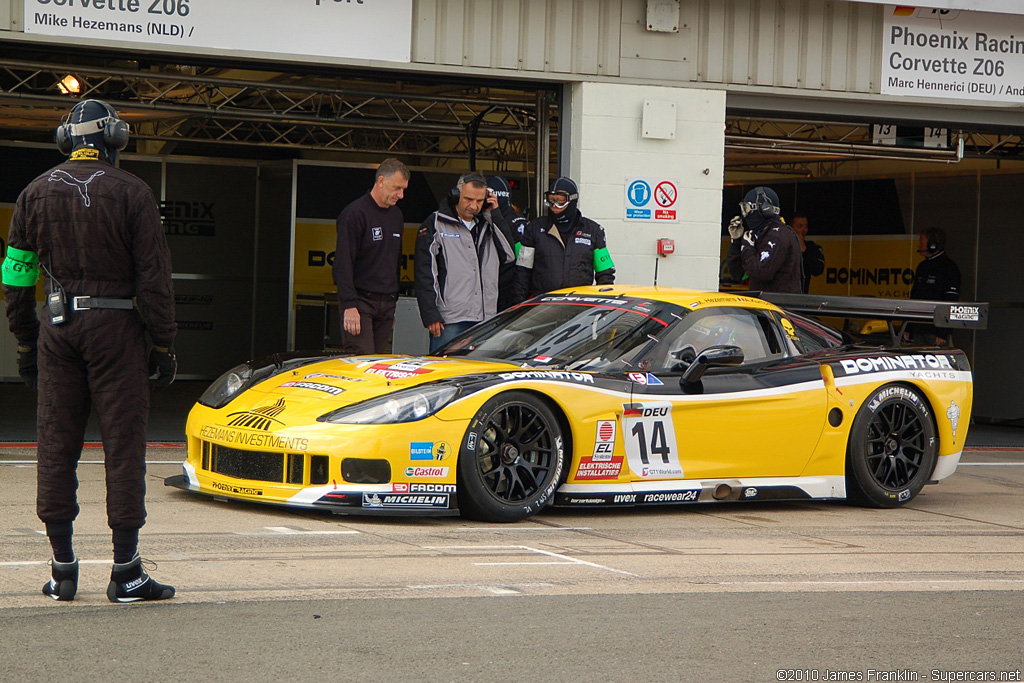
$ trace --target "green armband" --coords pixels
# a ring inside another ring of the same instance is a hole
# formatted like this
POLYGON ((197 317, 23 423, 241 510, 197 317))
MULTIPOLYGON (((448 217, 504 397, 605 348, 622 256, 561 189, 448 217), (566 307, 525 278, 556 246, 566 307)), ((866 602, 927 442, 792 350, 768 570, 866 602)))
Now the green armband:
POLYGON ((522 246, 521 242, 520 241, 516 241, 514 245, 514 252, 516 259, 518 259, 519 253, 522 246))
POLYGON ((602 248, 594 250, 594 269, 595 273, 604 271, 609 269, 614 268, 614 264, 607 248, 602 248))
POLYGON ((14 287, 33 287, 39 278, 39 272, 38 255, 34 252, 22 250, 12 247, 8 247, 7 254, 2 266, 2 284, 14 287))

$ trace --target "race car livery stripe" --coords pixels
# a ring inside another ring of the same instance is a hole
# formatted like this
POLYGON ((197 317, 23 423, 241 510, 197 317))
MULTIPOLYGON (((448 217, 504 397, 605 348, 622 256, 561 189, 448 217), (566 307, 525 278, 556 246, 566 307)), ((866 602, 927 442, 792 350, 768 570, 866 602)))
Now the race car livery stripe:
POLYGON ((956 470, 959 464, 963 452, 962 450, 954 453, 939 456, 929 481, 939 481, 953 474, 956 470))
POLYGON ((850 386, 862 384, 879 384, 899 380, 916 380, 927 379, 931 381, 946 381, 970 384, 973 380, 971 371, 947 370, 922 370, 875 372, 843 377, 836 377, 835 382, 837 386, 850 386))
POLYGON ((794 487, 803 491, 812 498, 822 499, 829 498, 846 498, 845 476, 841 475, 825 475, 810 477, 774 477, 730 479, 726 482, 719 480, 665 480, 629 483, 587 484, 563 484, 557 491, 561 494, 639 494, 651 492, 686 491, 708 487, 712 489, 723 483, 728 483, 733 489, 752 488, 794 487))

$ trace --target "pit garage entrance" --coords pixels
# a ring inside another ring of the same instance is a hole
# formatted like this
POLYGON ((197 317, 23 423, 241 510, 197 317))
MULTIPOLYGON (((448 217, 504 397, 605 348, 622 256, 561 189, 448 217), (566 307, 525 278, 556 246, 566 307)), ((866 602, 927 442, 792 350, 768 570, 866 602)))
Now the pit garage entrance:
MULTIPOLYGON (((18 59, 0 58, 0 141, 5 167, 0 186, 0 247, 4 246, 16 196, 32 178, 62 160, 53 144, 53 130, 77 99, 94 97, 109 102, 131 126, 131 140, 119 164, 147 181, 159 201, 172 254, 179 326, 179 378, 210 379, 243 360, 289 348, 321 348, 330 321, 335 218, 343 207, 369 189, 377 163, 388 156, 400 157, 414 173, 402 208, 406 219, 408 268, 402 269, 411 288, 411 258, 416 226, 433 211, 460 174, 470 170, 501 174, 513 181, 513 201, 522 208, 536 207, 550 174, 557 171, 559 85, 517 82, 295 67, 280 69, 269 63, 187 62, 157 57, 19 47, 18 59)), ((0 377, 16 379, 15 342, 4 327, 0 335, 0 377)))

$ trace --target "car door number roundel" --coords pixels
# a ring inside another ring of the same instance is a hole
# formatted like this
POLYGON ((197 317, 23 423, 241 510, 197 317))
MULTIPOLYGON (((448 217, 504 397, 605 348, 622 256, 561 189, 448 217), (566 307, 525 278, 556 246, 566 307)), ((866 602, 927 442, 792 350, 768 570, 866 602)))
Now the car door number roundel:
POLYGON ((634 475, 647 479, 668 478, 683 478, 683 470, 679 462, 675 431, 672 416, 672 404, 667 402, 625 403, 623 407, 622 429, 630 469, 634 475))

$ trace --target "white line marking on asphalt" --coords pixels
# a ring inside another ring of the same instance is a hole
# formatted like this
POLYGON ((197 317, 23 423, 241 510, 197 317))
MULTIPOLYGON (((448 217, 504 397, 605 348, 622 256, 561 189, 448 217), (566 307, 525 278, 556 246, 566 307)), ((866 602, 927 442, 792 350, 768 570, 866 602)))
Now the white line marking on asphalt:
POLYGON ((236 535, 246 536, 263 535, 359 535, 361 532, 354 530, 323 530, 319 531, 301 530, 288 527, 264 527, 264 530, 258 531, 244 531, 232 532, 236 535))
POLYGON ((507 527, 503 528, 495 527, 457 527, 455 531, 475 531, 498 532, 544 531, 589 531, 593 529, 589 527, 527 527, 523 528, 519 527, 507 527))
MULTIPOLYGON (((500 550, 517 549, 557 558, 564 562, 542 564, 571 564, 588 566, 597 569, 639 578, 639 575, 629 572, 578 559, 552 552, 521 545, 511 545, 507 546, 427 546, 423 549, 440 550, 500 550)), ((473 563, 478 566, 485 566, 490 563, 473 563)), ((527 562, 521 564, 541 564, 543 563, 527 562)), ((505 565, 514 563, 501 563, 505 565)))
POLYGON ((960 462, 958 466, 1024 466, 1024 462, 960 462))
POLYGON ((472 589, 485 591, 497 595, 521 595, 523 591, 532 588, 551 588, 554 584, 546 583, 518 583, 516 584, 495 585, 489 584, 453 584, 431 585, 412 585, 406 586, 407 589, 414 590, 459 590, 472 589))
POLYGON ((1024 579, 988 579, 980 577, 969 579, 897 580, 869 580, 847 581, 754 581, 732 582, 706 582, 710 585, 734 585, 738 586, 777 585, 781 586, 792 585, 835 585, 839 586, 884 585, 972 584, 972 585, 993 583, 998 584, 1024 584, 1024 579))
MULTIPOLYGON (((0 562, 0 567, 36 566, 46 566, 49 564, 49 560, 45 560, 41 561, 14 561, 0 562)), ((113 562, 110 560, 86 560, 80 559, 79 562, 82 565, 92 565, 96 564, 109 565, 113 562)))

